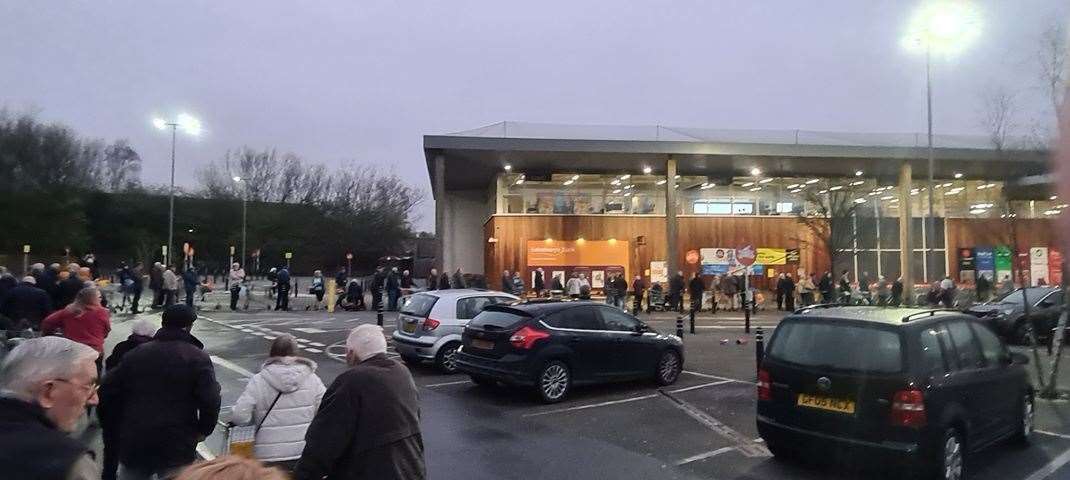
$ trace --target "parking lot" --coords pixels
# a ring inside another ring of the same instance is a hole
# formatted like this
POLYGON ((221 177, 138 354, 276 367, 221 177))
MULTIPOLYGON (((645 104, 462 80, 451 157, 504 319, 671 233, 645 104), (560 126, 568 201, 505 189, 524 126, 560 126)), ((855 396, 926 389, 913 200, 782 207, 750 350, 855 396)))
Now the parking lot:
MULTIPOLYGON (((476 386, 463 374, 443 375, 428 365, 410 368, 420 390, 428 468, 434 478, 851 478, 894 475, 886 469, 858 470, 865 465, 845 461, 826 465, 817 457, 814 465, 796 465, 774 460, 758 438, 754 421, 755 346, 753 336, 743 335, 741 314, 723 311, 716 316, 700 315, 695 335, 685 335, 686 353, 684 373, 675 385, 659 389, 652 381, 577 388, 561 403, 546 406, 527 390, 476 386)), ((265 358, 270 340, 285 332, 297 337, 305 355, 320 363, 319 374, 327 384, 344 369, 344 341, 348 330, 359 323, 375 323, 375 312, 235 312, 206 310, 193 333, 203 340, 216 365, 226 405, 233 404, 248 378, 265 358)), ((1037 434, 1031 448, 999 447, 972 458, 969 467, 974 478, 1041 478, 1070 457, 1070 406, 1064 403, 1038 402, 1037 434)), ((675 322, 670 314, 640 317, 662 332, 675 331, 675 322)), ((780 316, 762 312, 753 322, 770 335, 780 316)), ((130 316, 117 316, 110 344, 125 338, 130 316)), ((204 444, 211 453, 219 453, 223 440, 218 432, 204 444)), ((388 334, 394 329, 394 314, 387 312, 384 327, 388 334)))

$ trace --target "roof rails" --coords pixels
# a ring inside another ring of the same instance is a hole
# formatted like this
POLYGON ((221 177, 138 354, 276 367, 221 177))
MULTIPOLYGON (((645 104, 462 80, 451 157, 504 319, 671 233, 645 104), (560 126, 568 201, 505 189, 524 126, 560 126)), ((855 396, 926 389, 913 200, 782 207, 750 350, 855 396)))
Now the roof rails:
POLYGON ((796 314, 800 314, 813 309, 834 308, 838 307, 849 306, 848 305, 837 303, 828 303, 826 304, 819 304, 811 305, 797 309, 791 313, 796 314))
POLYGON ((917 317, 926 316, 930 317, 935 315, 940 312, 949 312, 962 313, 958 310, 946 308, 939 308, 937 309, 929 309, 918 312, 913 313, 905 316, 901 318, 902 323, 906 323, 912 320, 917 317))

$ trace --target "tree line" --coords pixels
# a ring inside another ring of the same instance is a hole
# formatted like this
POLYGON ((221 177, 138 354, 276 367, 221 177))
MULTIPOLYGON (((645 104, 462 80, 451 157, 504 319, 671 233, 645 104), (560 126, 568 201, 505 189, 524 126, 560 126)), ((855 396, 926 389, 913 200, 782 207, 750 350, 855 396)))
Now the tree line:
MULTIPOLYGON (((344 263, 344 253, 354 253, 354 266, 369 266, 382 255, 400 253, 405 240, 412 237, 411 216, 424 194, 395 174, 365 167, 332 170, 307 161, 295 154, 242 147, 203 167, 197 175, 197 186, 176 193, 175 238, 176 254, 187 241, 194 246, 199 262, 222 267, 228 259, 228 245, 240 247, 241 199, 248 199, 248 251, 261 250, 262 268, 273 267, 284 251, 293 251, 298 264, 329 268, 344 263)), ((134 261, 158 260, 167 234, 167 186, 144 185, 140 179, 142 159, 126 140, 110 141, 81 137, 67 126, 39 121, 35 116, 0 110, 0 171, 10 172, 0 176, 0 253, 15 256, 24 244, 32 244, 34 253, 46 257, 62 256, 68 246, 74 254, 93 252, 100 258, 134 261)))

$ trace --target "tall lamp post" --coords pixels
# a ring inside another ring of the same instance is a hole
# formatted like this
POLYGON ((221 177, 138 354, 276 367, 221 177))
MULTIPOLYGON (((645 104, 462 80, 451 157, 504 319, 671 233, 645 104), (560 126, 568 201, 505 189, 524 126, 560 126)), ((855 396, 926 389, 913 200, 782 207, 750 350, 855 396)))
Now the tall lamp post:
POLYGON ((241 241, 241 258, 240 262, 243 268, 248 267, 245 263, 246 255, 246 240, 247 218, 247 185, 243 179, 239 176, 234 176, 233 181, 240 184, 242 187, 242 218, 241 241))
POLYGON ((960 52, 980 34, 980 20, 978 12, 968 0, 934 0, 923 3, 912 17, 906 34, 903 39, 903 46, 909 50, 925 54, 926 64, 927 140, 928 179, 927 184, 928 209, 923 263, 926 282, 932 279, 932 253, 935 242, 934 187, 934 156, 931 64, 933 54, 950 56, 960 52))
POLYGON ((166 252, 164 260, 165 265, 170 265, 170 259, 172 255, 173 248, 174 206, 174 193, 175 189, 174 185, 175 173, 175 153, 177 130, 181 129, 185 132, 196 137, 201 131, 201 124, 197 119, 187 114, 180 114, 175 119, 170 121, 159 118, 153 119, 153 124, 157 129, 165 130, 169 127, 172 131, 169 200, 168 236, 166 252))

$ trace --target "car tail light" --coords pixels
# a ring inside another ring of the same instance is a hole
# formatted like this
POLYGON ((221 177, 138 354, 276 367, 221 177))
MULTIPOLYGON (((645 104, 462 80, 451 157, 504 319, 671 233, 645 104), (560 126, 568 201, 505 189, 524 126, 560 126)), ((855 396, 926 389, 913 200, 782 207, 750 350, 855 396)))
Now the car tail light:
POLYGON ((509 341, 515 348, 527 350, 532 348, 535 342, 541 339, 547 338, 551 335, 544 331, 536 329, 530 326, 525 326, 516 332, 510 337, 509 341))
POLYGON ((757 392, 758 400, 764 401, 768 401, 772 399, 771 390, 771 382, 769 373, 763 369, 758 371, 757 392))
POLYGON ((423 323, 423 327, 422 327, 424 331, 431 331, 435 329, 440 325, 440 321, 430 318, 426 318, 423 323))
POLYGON ((917 389, 910 389, 897 391, 893 396, 890 419, 890 423, 895 426, 915 427, 915 428, 924 426, 927 420, 924 402, 924 395, 922 391, 917 389))

